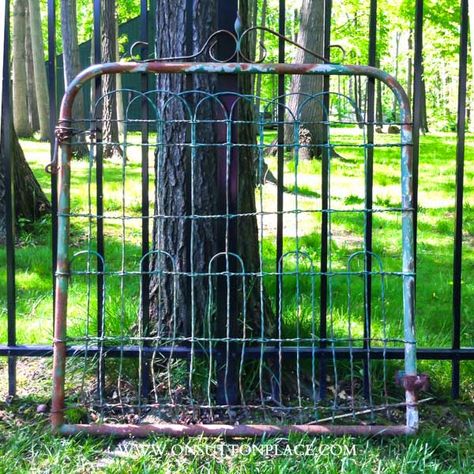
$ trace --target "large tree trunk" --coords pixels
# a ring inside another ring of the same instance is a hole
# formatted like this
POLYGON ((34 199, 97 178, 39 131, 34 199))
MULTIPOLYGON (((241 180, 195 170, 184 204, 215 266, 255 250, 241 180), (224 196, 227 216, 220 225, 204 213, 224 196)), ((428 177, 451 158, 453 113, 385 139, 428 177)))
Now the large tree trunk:
MULTIPOLYGON (((119 139, 118 135, 117 114, 116 77, 113 73, 109 75, 104 75, 102 79, 102 128, 103 154, 104 158, 110 158, 121 155, 118 143, 119 139)), ((102 0, 101 4, 102 8, 102 35, 101 33, 102 59, 103 62, 113 62, 117 60, 116 18, 116 7, 115 0, 102 0)))
MULTIPOLYGON (((236 253, 241 256, 247 273, 257 273, 261 270, 260 264, 259 234, 256 215, 250 215, 256 211, 255 193, 258 161, 254 148, 246 146, 239 149, 238 156, 239 171, 238 178, 238 197, 237 212, 248 216, 237 219, 236 229, 236 253)), ((261 316, 263 317, 264 333, 266 337, 274 337, 276 333, 276 323, 271 305, 261 281, 257 278, 247 278, 247 331, 249 336, 261 337, 261 316), (262 301, 260 297, 260 290, 262 286, 262 301)), ((256 130, 253 124, 238 126, 238 142, 242 144, 256 144, 256 130)), ((238 120, 251 123, 255 121, 253 104, 249 101, 240 101, 238 111, 238 120)), ((241 15, 244 29, 248 27, 251 2, 240 1, 239 11, 241 15)), ((238 85, 238 92, 246 94, 251 92, 251 75, 240 75, 238 85)), ((246 57, 250 57, 249 51, 244 49, 256 46, 248 45, 243 45, 243 51, 246 57)), ((237 304, 242 305, 241 300, 237 304)), ((239 331, 239 336, 243 335, 239 331)))
POLYGON ((45 141, 49 139, 49 102, 48 87, 44 57, 44 48, 41 24, 40 5, 40 0, 29 0, 29 18, 31 37, 35 82, 36 99, 39 121, 40 140, 45 141))
MULTIPOLYGON (((320 55, 324 55, 324 0, 303 0, 300 15, 300 29, 298 35, 298 43, 304 47, 320 55)), ((288 99, 288 109, 295 113, 300 105, 306 98, 300 95, 304 93, 315 95, 323 90, 323 76, 313 75, 293 75, 291 83, 291 94, 288 99)), ((300 115, 301 127, 309 132, 311 144, 322 143, 324 135, 324 126, 317 123, 323 121, 323 109, 321 101, 316 99, 304 107, 300 115)), ((315 57, 298 48, 294 63, 315 63, 315 57)), ((294 143, 294 126, 286 126, 285 131, 285 143, 289 144, 294 143)), ((307 154, 302 148, 302 156, 314 157, 321 154, 321 147, 310 147, 307 154)), ((289 122, 293 121, 288 116, 289 122)))
MULTIPOLYGON (((176 144, 172 147, 165 147, 156 157, 157 178, 155 205, 155 214, 181 216, 190 215, 190 193, 194 193, 195 214, 218 214, 215 189, 216 175, 214 160, 210 157, 195 160, 193 186, 190 191, 190 155, 188 147, 181 145, 187 142, 187 127, 179 123, 169 121, 189 120, 182 102, 174 101, 167 108, 166 121, 161 142, 176 144)), ((187 219, 178 218, 174 219, 155 219, 153 237, 153 248, 169 254, 175 259, 177 272, 189 272, 192 266, 195 271, 207 272, 207 263, 217 251, 216 240, 216 223, 211 220, 201 220, 193 222, 194 248, 190 248, 190 225, 187 219)), ((176 295, 173 294, 173 276, 157 274, 151 281, 151 318, 158 333, 169 333, 173 324, 173 312, 176 312, 176 327, 178 334, 189 334, 191 309, 193 303, 200 318, 206 314, 206 279, 198 278, 191 283, 187 277, 182 276, 176 277, 176 295), (190 301, 191 285, 194 285, 194 302, 190 301)), ((186 42, 184 25, 186 0, 178 0, 172 3, 165 0, 159 0, 156 5, 157 57, 180 56, 186 54, 185 48, 186 42)), ((196 49, 215 28, 215 0, 198 0, 194 6, 194 19, 193 44, 196 49)), ((185 90, 185 75, 170 75, 158 75, 157 80, 157 90, 170 90, 177 94, 185 90)), ((204 76, 193 76, 193 88, 214 91, 216 86, 215 78, 204 76)), ((170 262, 163 255, 156 255, 152 262, 153 269, 170 270, 170 262)), ((209 133, 208 143, 213 141, 214 131, 210 126, 200 127, 199 134, 202 139, 204 133, 209 133)), ((167 97, 159 97, 160 111, 167 97)))
MULTIPOLYGON (((152 269, 155 273, 151 282, 151 318, 154 331, 161 334, 170 334, 173 324, 173 315, 176 314, 176 330, 178 334, 187 335, 191 334, 191 315, 194 314, 194 335, 202 333, 204 320, 209 310, 214 313, 216 301, 210 302, 209 282, 208 277, 192 277, 181 275, 174 280, 174 276, 158 273, 171 270, 170 259, 164 254, 173 256, 176 273, 207 273, 212 257, 224 249, 218 241, 219 230, 225 227, 225 220, 215 218, 190 220, 179 216, 200 215, 219 215, 224 198, 217 193, 217 160, 219 154, 213 146, 197 148, 192 163, 189 146, 182 145, 189 142, 189 128, 175 121, 190 120, 181 101, 175 100, 168 104, 163 120, 165 124, 160 142, 173 145, 164 147, 157 153, 155 215, 178 216, 177 218, 155 219, 153 233, 153 248, 164 253, 155 256, 151 263, 152 269)), ((186 40, 184 28, 186 0, 178 0, 172 3, 164 0, 158 0, 157 5, 156 25, 157 32, 156 57, 184 56, 186 40)), ((245 265, 246 272, 259 271, 258 229, 255 216, 237 219, 236 228, 237 235, 235 252, 239 254, 245 265)), ((239 148, 239 170, 238 213, 255 212, 255 176, 254 157, 250 147, 239 148)), ((216 0, 195 0, 193 10, 194 16, 193 47, 196 52, 216 28, 216 0)), ((260 284, 248 278, 246 282, 247 292, 247 325, 257 331, 260 321, 261 307, 259 297, 260 284)), ((185 75, 158 75, 156 89, 172 91, 175 95, 187 89, 185 75)), ((215 144, 220 125, 200 123, 196 128, 196 141, 200 143, 215 144)), ((212 92, 216 90, 217 82, 214 76, 197 74, 190 78, 192 89, 212 92)), ((223 118, 209 100, 207 105, 201 106, 198 118, 223 118)), ((239 139, 244 143, 254 143, 254 131, 247 126, 239 126, 239 139)), ((243 120, 251 118, 251 105, 239 108, 239 117, 243 120)), ((240 92, 251 91, 250 77, 246 77, 240 85, 240 92)), ((163 111, 163 103, 169 97, 160 97, 158 101, 159 109, 163 111)), ((188 102, 195 104, 202 96, 187 97, 188 102)), ((231 301, 238 313, 242 306, 242 302, 231 301)), ((244 23, 247 16, 247 11, 240 2, 244 23)), ((267 309, 265 317, 271 320, 269 305, 265 303, 267 309)), ((210 271, 215 272, 220 262, 216 261, 210 271)), ((271 323, 265 322, 270 331, 271 323)))
MULTIPOLYGON (((66 88, 70 83, 81 70, 78 42, 77 25, 76 0, 61 0, 61 29, 63 49, 63 59, 64 79, 66 88)), ((84 119, 84 91, 80 89, 74 101, 73 111, 72 115, 74 120, 80 119, 84 119)), ((78 144, 74 146, 75 155, 80 157, 88 154, 88 150, 85 144, 81 146, 80 143, 84 142, 84 137, 80 134, 75 137, 75 142, 78 144)))
POLYGON ((13 6, 13 46, 12 50, 13 64, 13 111, 14 125, 18 135, 23 137, 32 136, 32 131, 29 122, 28 114, 27 93, 26 59, 25 54, 26 20, 26 0, 15 0, 13 6))
MULTIPOLYGON (((27 162, 15 132, 12 130, 11 142, 14 173, 15 206, 16 216, 26 219, 33 222, 46 213, 50 211, 50 205, 48 200, 35 177, 27 162)), ((4 163, 4 146, 5 140, 2 132, 0 147, 0 243, 4 243, 5 239, 5 172, 3 167, 4 163)))

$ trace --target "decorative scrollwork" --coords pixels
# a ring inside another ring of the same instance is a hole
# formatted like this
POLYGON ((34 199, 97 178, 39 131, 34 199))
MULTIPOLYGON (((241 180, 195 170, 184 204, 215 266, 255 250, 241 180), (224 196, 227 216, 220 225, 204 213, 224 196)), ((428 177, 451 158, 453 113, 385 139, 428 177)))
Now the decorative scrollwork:
MULTIPOLYGON (((171 61, 191 61, 207 54, 212 61, 219 63, 237 62, 254 63, 263 63, 269 54, 262 41, 258 41, 262 52, 261 57, 257 60, 253 60, 246 55, 243 51, 242 45, 246 37, 252 33, 256 33, 260 31, 266 32, 296 47, 320 61, 324 63, 330 63, 330 60, 319 54, 303 46, 281 34, 267 27, 257 26, 250 27, 242 31, 242 23, 238 14, 234 25, 235 33, 228 30, 222 29, 218 30, 211 34, 200 49, 194 54, 181 56, 153 58, 144 59, 138 62, 171 61), (233 51, 228 57, 222 58, 218 58, 216 49, 222 37, 226 37, 235 44, 233 51)), ((147 42, 137 41, 131 45, 129 52, 130 57, 133 57, 133 50, 139 46, 146 46, 147 42)), ((339 45, 331 45, 330 47, 336 47, 344 51, 339 45)))

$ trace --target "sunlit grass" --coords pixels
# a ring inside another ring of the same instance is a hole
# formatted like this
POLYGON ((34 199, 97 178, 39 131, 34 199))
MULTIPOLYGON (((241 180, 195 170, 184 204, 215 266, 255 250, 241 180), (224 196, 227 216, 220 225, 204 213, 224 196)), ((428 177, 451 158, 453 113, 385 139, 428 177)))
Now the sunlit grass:
POLYGON ((61 473, 65 472, 138 473, 146 472, 183 474, 187 473, 208 472, 227 474, 324 472, 330 474, 346 473, 351 474, 375 472, 383 474, 412 473, 469 473, 474 471, 472 452, 474 444, 474 434, 470 415, 451 403, 444 407, 431 406, 422 408, 422 417, 432 419, 427 423, 430 428, 413 437, 386 437, 366 439, 362 437, 310 438, 292 434, 288 439, 270 438, 229 441, 221 438, 174 439, 152 436, 143 440, 134 439, 118 440, 107 438, 80 436, 64 438, 53 435, 48 428, 47 415, 37 414, 35 408, 38 398, 31 396, 11 405, 0 405, 2 416, 0 420, 0 472, 40 472, 61 473), (446 423, 451 423, 451 427, 446 429, 446 423))

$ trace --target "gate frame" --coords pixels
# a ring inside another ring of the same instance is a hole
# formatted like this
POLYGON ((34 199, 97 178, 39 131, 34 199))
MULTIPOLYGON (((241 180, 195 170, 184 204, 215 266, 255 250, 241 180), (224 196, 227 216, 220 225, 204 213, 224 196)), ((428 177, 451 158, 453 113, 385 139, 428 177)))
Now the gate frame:
POLYGON ((425 376, 417 376, 416 365, 415 318, 414 311, 415 289, 414 221, 413 152, 412 135, 413 127, 409 100, 403 88, 394 77, 376 68, 369 66, 330 64, 275 64, 187 62, 172 62, 149 61, 145 62, 118 62, 92 65, 78 74, 68 87, 63 97, 56 134, 61 150, 60 163, 52 163, 58 174, 58 238, 55 299, 55 316, 53 347, 53 389, 51 415, 51 424, 54 432, 65 435, 72 435, 82 432, 96 435, 145 437, 152 433, 173 436, 220 436, 229 437, 286 436, 292 433, 302 433, 310 435, 409 435, 417 432, 419 422, 416 392, 425 382, 425 376), (402 248, 404 343, 404 360, 405 370, 400 382, 405 391, 406 425, 317 425, 309 424, 281 426, 277 425, 255 424, 232 425, 228 424, 206 424, 184 425, 167 423, 135 425, 131 424, 66 424, 64 415, 65 405, 65 381, 68 283, 70 265, 69 254, 70 171, 72 126, 72 110, 75 97, 81 88, 87 81, 105 74, 128 73, 174 73, 189 74, 196 73, 219 74, 274 74, 278 75, 313 74, 328 77, 333 75, 362 76, 382 81, 394 94, 400 107, 401 145, 402 240, 402 248))

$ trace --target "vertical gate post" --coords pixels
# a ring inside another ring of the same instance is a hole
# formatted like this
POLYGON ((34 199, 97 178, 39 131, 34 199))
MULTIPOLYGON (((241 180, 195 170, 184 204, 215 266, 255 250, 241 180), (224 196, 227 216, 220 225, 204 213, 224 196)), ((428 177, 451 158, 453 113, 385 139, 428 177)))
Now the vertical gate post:
MULTIPOLYGON (((15 276, 15 208, 13 163, 12 148, 12 114, 11 103, 10 62, 10 39, 9 2, 5 2, 1 15, 1 32, 4 42, 1 61, 2 73, 2 84, 0 108, 1 121, 0 125, 1 129, 2 154, 5 177, 5 215, 7 282, 7 322, 8 326, 7 333, 8 346, 16 346, 16 299, 15 276)), ((16 393, 16 360, 15 356, 8 356, 8 394, 13 397, 16 393)))
MULTIPOLYGON (((375 104, 375 79, 369 76, 367 84, 367 108, 366 112, 367 132, 367 141, 365 170, 365 208, 367 211, 364 216, 365 220, 364 241, 365 252, 364 265, 365 276, 364 281, 364 347, 367 351, 367 357, 364 359, 363 370, 364 397, 370 401, 371 393, 370 364, 370 346, 372 319, 372 278, 371 274, 372 270, 373 228, 373 215, 371 211, 373 206, 373 200, 374 138, 375 104)), ((377 0, 371 0, 370 5, 369 34, 369 66, 376 67, 377 11, 377 0)))
MULTIPOLYGON (((94 133, 95 139, 96 190, 97 200, 96 208, 97 216, 97 252, 98 256, 97 261, 97 334, 100 346, 103 347, 104 325, 104 264, 105 260, 104 249, 104 230, 103 207, 103 162, 101 140, 101 130, 99 126, 100 117, 99 118, 96 110, 96 120, 94 133)), ((101 63, 101 0, 93 0, 93 30, 94 52, 94 62, 97 64, 101 63)), ((101 350, 98 362, 98 396, 101 397, 105 384, 105 364, 101 350)), ((101 89, 102 85, 101 76, 97 75, 94 81, 94 101, 97 101, 101 95, 101 89)), ((93 103, 90 107, 94 107, 93 103)))
MULTIPOLYGON (((57 150, 55 144, 55 130, 57 110, 56 109, 56 42, 55 38, 56 28, 56 6, 54 0, 48 0, 47 4, 48 12, 48 59, 47 63, 48 81, 49 107, 49 128, 50 150, 51 164, 55 162, 57 150)), ((57 256, 57 201, 58 197, 57 188, 57 174, 55 169, 51 169, 51 173, 50 177, 51 183, 51 213, 52 225, 51 229, 52 237, 52 271, 53 293, 53 329, 54 327, 55 295, 55 286, 56 284, 55 275, 57 256)))
MULTIPOLYGON (((54 349, 53 360, 53 394, 51 412, 51 422, 54 430, 59 430, 64 423, 65 378, 66 358, 67 314, 67 305, 69 278, 69 261, 68 257, 69 245, 69 234, 70 226, 69 222, 70 204, 70 167, 71 145, 69 136, 64 135, 61 147, 61 156, 58 171, 59 175, 58 180, 59 199, 58 204, 58 245, 56 277, 55 316, 55 323, 53 345, 54 349)), ((70 129, 70 122, 60 124, 70 129)))
MULTIPOLYGON (((284 131, 285 109, 285 74, 278 74, 278 81, 277 134, 278 147, 277 148, 277 214, 276 237, 276 262, 275 260, 276 274, 280 271, 281 260, 283 253, 283 213, 284 205, 283 200, 284 178, 284 131)), ((285 40, 286 0, 279 0, 278 33, 281 35, 278 41, 278 63, 285 63, 285 40)), ((278 343, 279 355, 275 358, 273 370, 274 371, 272 391, 272 396, 274 400, 279 402, 281 398, 281 376, 282 372, 281 349, 281 343, 278 343)), ((275 296, 276 306, 276 318, 278 330, 277 338, 282 339, 281 329, 282 325, 282 311, 280 297, 283 290, 282 286, 283 284, 282 278, 276 278, 276 292, 275 296)))
MULTIPOLYGON (((141 132, 141 160, 142 174, 141 178, 142 190, 141 200, 142 212, 142 237, 141 241, 142 259, 141 294, 141 312, 143 336, 146 337, 150 334, 149 322, 150 318, 149 314, 150 310, 149 291, 150 281, 149 234, 149 169, 148 146, 149 135, 148 112, 148 100, 144 97, 141 102, 141 113, 142 117, 141 132)), ((142 47, 141 50, 141 59, 145 60, 148 55, 148 0, 140 0, 140 23, 142 47)), ((150 390, 150 360, 146 358, 142 361, 141 368, 141 394, 144 399, 148 397, 150 390)), ((148 91, 148 74, 142 72, 141 77, 141 89, 144 94, 148 91)))
MULTIPOLYGON (((237 213, 238 199, 238 149, 229 143, 229 138, 232 143, 236 142, 238 132, 233 124, 229 122, 218 126, 219 143, 226 143, 226 147, 218 147, 218 200, 220 208, 219 213, 223 215, 228 213, 233 214, 237 213), (230 147, 230 163, 228 163, 228 147, 230 147), (231 127, 230 134, 227 127, 231 127)), ((218 344, 216 361, 217 369, 217 403, 227 405, 236 404, 238 399, 238 352, 235 342, 230 344, 222 343, 218 344)), ((237 336, 238 301, 236 280, 236 276, 230 277, 224 275, 217 278, 217 337, 222 338, 228 337, 233 338, 237 336)), ((224 258, 220 257, 218 261, 219 272, 236 272, 235 258, 229 258, 229 253, 237 254, 237 223, 235 218, 229 221, 228 234, 228 242, 226 242, 226 225, 219 226, 218 243, 220 252, 224 252, 224 258)), ((237 99, 236 94, 238 90, 238 76, 234 74, 219 74, 217 82, 218 92, 229 92, 221 99, 229 116, 237 99)), ((238 10, 238 0, 218 0, 218 29, 232 31, 234 27, 235 15, 238 10)), ((227 39, 219 42, 218 52, 221 57, 228 57, 234 52, 235 44, 227 39)))
MULTIPOLYGON (((455 230, 453 264, 453 329, 452 348, 459 351, 461 344, 461 317, 462 295, 462 248, 464 184, 464 164, 465 144, 467 69, 468 39, 468 0, 461 0, 461 24, 459 66, 458 101, 457 118, 457 138, 456 161, 456 177, 455 230)), ((453 358, 452 365, 452 397, 456 399, 460 394, 460 362, 459 358, 453 358)))
MULTIPOLYGON (((331 151, 329 147, 325 146, 322 151, 321 190, 321 207, 323 211, 321 218, 321 246, 320 269, 321 273, 320 296, 320 321, 319 326, 320 348, 326 348, 327 344, 327 317, 328 295, 328 278, 327 274, 328 268, 328 223, 329 216, 327 211, 329 207, 329 163, 331 151)), ((331 19, 332 0, 326 0, 324 6, 324 55, 328 60, 330 56, 331 19)), ((326 395, 326 385, 327 361, 325 357, 321 357, 319 367, 319 398, 324 399, 326 395)), ((323 98, 323 121, 329 120, 328 113, 330 103, 328 93, 330 89, 330 80, 329 76, 324 76, 323 81, 323 90, 325 94, 323 98)), ((328 143, 328 126, 323 126, 323 143, 328 143)))

